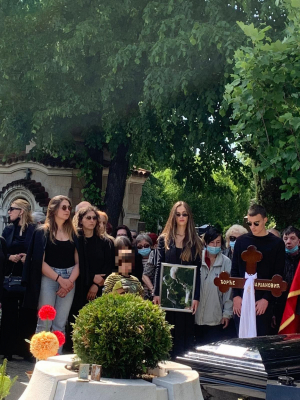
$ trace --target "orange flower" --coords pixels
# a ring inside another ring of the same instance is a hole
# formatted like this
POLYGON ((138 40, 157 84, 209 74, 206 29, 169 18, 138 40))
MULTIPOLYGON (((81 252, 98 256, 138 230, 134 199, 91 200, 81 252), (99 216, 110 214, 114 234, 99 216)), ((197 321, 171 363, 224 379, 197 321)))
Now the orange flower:
POLYGON ((34 357, 35 357, 40 360, 45 360, 49 357, 54 356, 56 355, 59 348, 59 342, 57 336, 51 332, 47 332, 43 331, 34 335, 33 336, 30 343, 30 350, 34 357))

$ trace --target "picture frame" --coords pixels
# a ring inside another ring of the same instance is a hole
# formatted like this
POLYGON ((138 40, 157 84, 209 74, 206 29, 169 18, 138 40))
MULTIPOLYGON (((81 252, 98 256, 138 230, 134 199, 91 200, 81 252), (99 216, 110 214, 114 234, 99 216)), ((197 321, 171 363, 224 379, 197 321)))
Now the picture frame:
POLYGON ((192 309, 191 309, 194 296, 196 281, 196 275, 197 265, 186 265, 165 263, 161 263, 160 286, 160 294, 161 308, 165 310, 192 313, 192 309))

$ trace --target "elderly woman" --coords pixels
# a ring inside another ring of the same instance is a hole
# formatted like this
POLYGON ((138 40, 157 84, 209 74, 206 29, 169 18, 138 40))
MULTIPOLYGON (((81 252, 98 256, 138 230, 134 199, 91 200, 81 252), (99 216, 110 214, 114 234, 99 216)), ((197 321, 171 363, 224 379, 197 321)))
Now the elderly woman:
POLYGON ((149 235, 145 234, 139 234, 136 239, 136 248, 139 254, 142 258, 143 271, 142 280, 144 284, 144 299, 152 300, 153 296, 154 283, 155 271, 155 265, 154 261, 156 252, 152 249, 153 245, 152 240, 149 235))
POLYGON ((237 238, 238 237, 244 234, 248 233, 247 229, 240 225, 236 224, 230 227, 227 231, 225 236, 226 242, 226 248, 223 253, 226 256, 231 260, 232 260, 235 242, 237 238))

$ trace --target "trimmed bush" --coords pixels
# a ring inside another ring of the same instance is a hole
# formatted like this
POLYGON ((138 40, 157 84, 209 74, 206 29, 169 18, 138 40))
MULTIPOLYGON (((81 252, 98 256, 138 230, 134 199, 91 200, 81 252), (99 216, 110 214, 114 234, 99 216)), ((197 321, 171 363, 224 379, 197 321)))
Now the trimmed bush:
POLYGON ((158 307, 136 295, 130 294, 119 295, 115 294, 107 294, 89 303, 81 309, 73 327, 73 338, 74 350, 83 363, 90 363, 101 364, 103 368, 103 375, 112 378, 131 378, 146 372, 148 368, 155 368, 160 361, 167 360, 172 346, 172 342, 170 330, 172 326, 165 321, 165 312, 158 307))

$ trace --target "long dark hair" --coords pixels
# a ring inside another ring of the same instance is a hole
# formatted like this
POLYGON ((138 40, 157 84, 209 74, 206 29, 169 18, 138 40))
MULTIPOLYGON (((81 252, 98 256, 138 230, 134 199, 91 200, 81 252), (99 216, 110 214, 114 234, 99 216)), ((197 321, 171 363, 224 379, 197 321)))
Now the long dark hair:
MULTIPOLYGON (((52 198, 49 203, 46 217, 45 224, 41 227, 45 232, 49 231, 50 238, 51 242, 54 242, 58 227, 55 220, 55 216, 61 204, 64 200, 68 201, 71 207, 71 202, 69 198, 63 195, 59 195, 52 198)), ((63 228, 64 232, 68 235, 70 241, 73 242, 73 235, 76 234, 72 221, 71 216, 71 212, 69 217, 63 224, 63 228)))
POLYGON ((84 231, 82 222, 83 218, 86 214, 90 212, 94 212, 97 219, 96 220, 96 225, 94 229, 94 234, 95 234, 99 237, 101 237, 100 226, 100 216, 96 207, 92 206, 89 206, 85 208, 81 208, 77 213, 77 218, 73 220, 74 222, 74 226, 78 231, 82 231, 84 235, 84 231))
POLYGON ((188 219, 185 234, 183 241, 183 251, 181 257, 182 261, 190 261, 192 258, 192 247, 195 246, 195 258, 198 254, 201 258, 202 246, 199 236, 197 234, 191 210, 189 206, 186 202, 182 201, 177 201, 173 206, 170 212, 169 217, 166 224, 161 236, 164 237, 165 243, 165 248, 168 250, 171 242, 175 242, 176 236, 176 230, 177 226, 176 217, 177 208, 181 206, 185 208, 188 215, 188 219))

